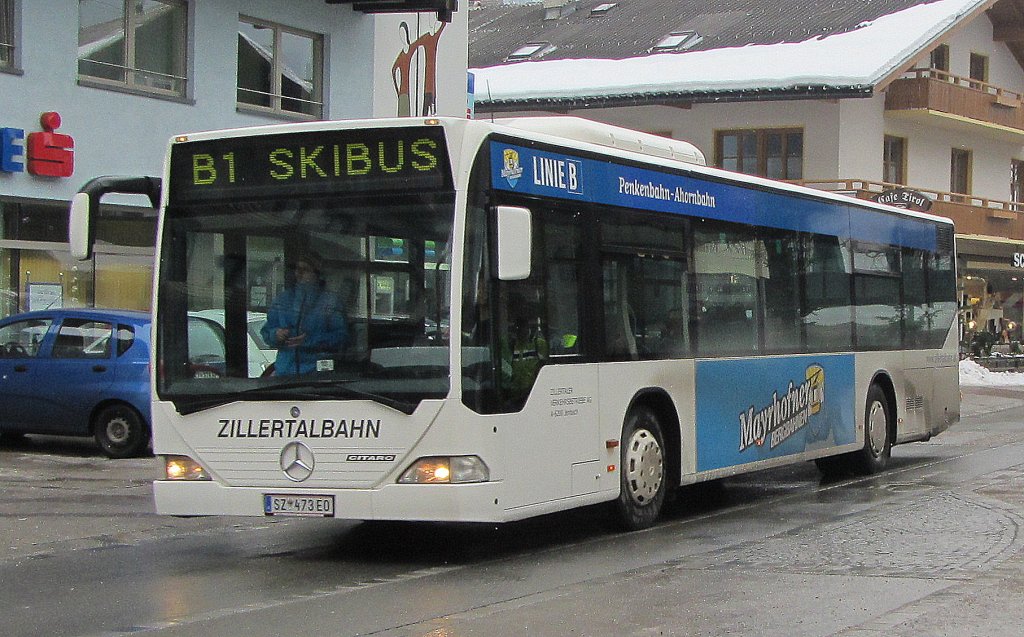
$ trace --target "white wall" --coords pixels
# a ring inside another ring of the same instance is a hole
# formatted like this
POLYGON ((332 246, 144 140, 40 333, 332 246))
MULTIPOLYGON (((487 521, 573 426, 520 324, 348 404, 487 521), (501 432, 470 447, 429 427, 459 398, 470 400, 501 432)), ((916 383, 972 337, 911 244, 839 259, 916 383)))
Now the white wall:
MULTIPOLYGON (((1024 71, 1004 43, 993 42, 992 23, 986 16, 982 15, 953 34, 947 43, 950 49, 950 74, 969 78, 970 62, 970 53, 977 53, 989 56, 989 83, 1004 88, 1017 92, 1024 93, 1024 71)), ((927 58, 918 66, 927 66, 927 58)))
MULTIPOLYGON (((410 49, 402 25, 406 25, 411 43, 421 37, 436 34, 442 25, 433 13, 382 15, 376 19, 375 54, 374 58, 373 117, 393 117, 397 115, 398 101, 392 74, 397 57, 410 49)), ((436 62, 438 82, 436 100, 436 114, 465 118, 467 105, 468 31, 468 12, 464 10, 454 14, 452 23, 445 25, 440 35, 436 62)), ((422 114, 424 74, 429 63, 422 48, 418 48, 412 60, 412 115, 422 114)))
MULTIPOLYGON (((840 161, 840 149, 835 141, 840 135, 840 102, 831 100, 798 100, 783 102, 758 102, 698 104, 689 109, 664 106, 640 106, 604 109, 579 109, 568 114, 653 133, 666 135, 693 143, 704 153, 710 165, 714 162, 716 133, 722 130, 768 128, 799 128, 804 130, 804 179, 835 179, 840 161)), ((502 117, 529 114, 549 114, 551 113, 502 114, 502 117)))
MULTIPOLYGON (((950 160, 953 147, 972 151, 971 193, 978 196, 1007 201, 1010 197, 1010 160, 1024 158, 1024 133, 1017 135, 935 117, 924 119, 905 119, 894 113, 885 118, 885 134, 907 138, 908 147, 907 179, 910 186, 947 192, 950 187, 950 160)), ((1024 70, 1004 44, 992 41, 992 24, 984 14, 955 33, 947 42, 950 50, 950 74, 962 77, 969 77, 971 52, 989 56, 989 84, 1024 94, 1024 70)), ((927 66, 927 57, 919 66, 927 66)))

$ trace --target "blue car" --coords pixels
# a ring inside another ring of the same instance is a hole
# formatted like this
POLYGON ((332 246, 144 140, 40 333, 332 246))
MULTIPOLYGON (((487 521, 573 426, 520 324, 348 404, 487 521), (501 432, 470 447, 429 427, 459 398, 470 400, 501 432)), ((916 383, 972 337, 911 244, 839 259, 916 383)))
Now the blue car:
POLYGON ((80 308, 37 311, 16 315, 0 321, 0 439, 8 441, 30 434, 93 436, 105 454, 113 459, 147 454, 151 435, 149 367, 150 314, 134 311, 80 308))

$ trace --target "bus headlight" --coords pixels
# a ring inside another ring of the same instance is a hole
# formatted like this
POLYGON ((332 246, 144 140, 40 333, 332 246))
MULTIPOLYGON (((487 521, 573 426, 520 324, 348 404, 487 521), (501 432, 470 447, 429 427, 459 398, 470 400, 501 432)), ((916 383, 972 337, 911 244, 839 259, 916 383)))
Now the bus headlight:
POLYGON ((164 456, 165 468, 165 479, 172 481, 199 481, 211 479, 204 467, 192 459, 186 456, 176 456, 171 455, 164 456))
POLYGON ((454 456, 450 457, 430 457, 422 458, 413 463, 402 475, 398 480, 398 484, 418 484, 467 483, 486 482, 489 478, 489 471, 485 463, 477 456, 454 456))

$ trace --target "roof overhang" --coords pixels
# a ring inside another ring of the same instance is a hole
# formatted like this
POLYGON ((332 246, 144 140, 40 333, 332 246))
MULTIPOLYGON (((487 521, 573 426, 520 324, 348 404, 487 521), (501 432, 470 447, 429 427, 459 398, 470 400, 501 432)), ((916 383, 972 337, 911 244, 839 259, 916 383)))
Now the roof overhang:
MULTIPOLYGON (((672 54, 646 55, 622 58, 546 59, 476 68, 477 108, 485 112, 518 110, 534 108, 560 110, 584 107, 606 107, 659 104, 676 106, 703 103, 852 98, 875 96, 929 54, 932 48, 991 8, 1004 9, 1010 4, 1024 7, 1024 0, 945 0, 941 2, 927 2, 872 20, 869 28, 860 28, 834 35, 784 43, 727 47, 672 54), (772 60, 757 73, 748 72, 766 60, 772 60), (822 69, 821 60, 832 60, 822 69)), ((1024 39, 1024 16, 1019 34, 1024 39)))
POLYGON ((955 234, 958 253, 990 257, 1004 257, 1009 254, 1024 251, 1024 241, 1010 239, 998 237, 979 235, 971 235, 955 234))
POLYGON ((762 88, 743 90, 709 91, 693 91, 681 93, 638 93, 625 95, 579 96, 556 98, 537 98, 498 100, 488 99, 485 94, 476 94, 475 107, 478 112, 508 112, 529 110, 554 111, 565 111, 584 108, 603 108, 637 106, 669 106, 679 108, 688 108, 695 104, 718 103, 863 98, 873 96, 872 86, 827 86, 826 85, 784 88, 762 88))
POLYGON ((962 132, 974 135, 980 135, 1001 142, 1011 141, 1020 144, 1024 144, 1024 130, 978 119, 931 109, 914 109, 910 110, 888 110, 885 114, 886 118, 897 119, 916 123, 931 127, 935 127, 962 132))
POLYGON ((354 10, 369 14, 382 13, 403 13, 426 12, 436 12, 438 21, 451 22, 452 14, 458 9, 458 0, 324 0, 328 4, 351 4, 354 10))

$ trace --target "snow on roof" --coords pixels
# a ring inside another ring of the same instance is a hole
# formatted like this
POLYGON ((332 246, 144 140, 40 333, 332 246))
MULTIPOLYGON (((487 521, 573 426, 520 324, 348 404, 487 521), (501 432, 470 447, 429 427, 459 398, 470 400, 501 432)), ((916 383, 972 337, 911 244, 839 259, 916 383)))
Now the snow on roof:
POLYGON ((604 59, 571 59, 524 62, 474 69, 477 101, 491 103, 584 98, 606 98, 628 96, 789 89, 800 87, 868 88, 886 77, 962 19, 985 5, 987 0, 937 0, 878 17, 849 32, 797 42, 649 55, 618 60, 604 59))

